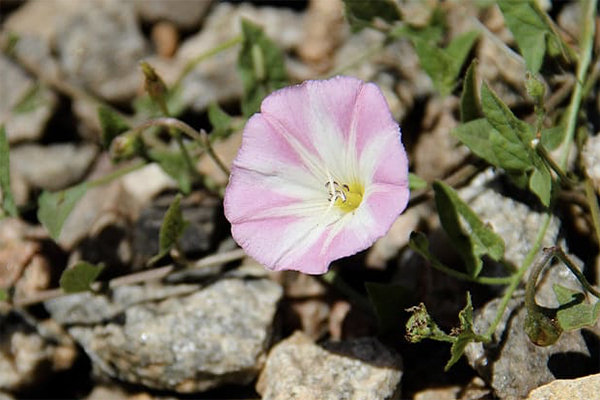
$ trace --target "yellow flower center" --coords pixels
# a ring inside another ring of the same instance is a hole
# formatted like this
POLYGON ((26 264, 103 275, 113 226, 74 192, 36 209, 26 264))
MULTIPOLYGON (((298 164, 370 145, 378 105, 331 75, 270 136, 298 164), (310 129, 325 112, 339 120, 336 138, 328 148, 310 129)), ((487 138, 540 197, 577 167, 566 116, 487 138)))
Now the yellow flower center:
POLYGON ((346 213, 353 211, 361 204, 364 192, 364 188, 361 183, 355 182, 348 184, 340 184, 335 181, 331 180, 325 184, 329 190, 329 197, 328 201, 343 212, 346 213))

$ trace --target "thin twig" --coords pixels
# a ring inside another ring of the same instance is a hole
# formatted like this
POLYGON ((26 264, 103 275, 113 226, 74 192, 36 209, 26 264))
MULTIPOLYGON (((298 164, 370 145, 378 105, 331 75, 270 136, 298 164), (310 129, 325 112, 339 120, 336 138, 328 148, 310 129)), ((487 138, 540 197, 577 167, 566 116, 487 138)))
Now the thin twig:
MULTIPOLYGON (((112 288, 146 282, 154 281, 162 279, 171 274, 176 270, 172 264, 167 266, 134 273, 115 278, 107 282, 108 287, 112 288)), ((229 262, 239 260, 245 256, 245 252, 241 249, 237 249, 229 251, 215 254, 200 259, 189 266, 186 270, 190 270, 204 268, 229 262)), ((16 307, 24 307, 43 302, 55 298, 67 295, 61 288, 56 288, 35 292, 30 296, 23 298, 17 298, 11 303, 16 307)), ((101 289, 103 285, 101 282, 95 282, 91 288, 94 292, 101 289)))
POLYGON ((195 140, 205 147, 206 150, 212 159, 225 175, 229 176, 230 172, 228 168, 214 151, 207 133, 203 130, 197 131, 189 125, 177 119, 169 117, 161 117, 159 118, 151 119, 133 128, 132 131, 141 131, 154 126, 160 126, 177 129, 191 138, 195 140))

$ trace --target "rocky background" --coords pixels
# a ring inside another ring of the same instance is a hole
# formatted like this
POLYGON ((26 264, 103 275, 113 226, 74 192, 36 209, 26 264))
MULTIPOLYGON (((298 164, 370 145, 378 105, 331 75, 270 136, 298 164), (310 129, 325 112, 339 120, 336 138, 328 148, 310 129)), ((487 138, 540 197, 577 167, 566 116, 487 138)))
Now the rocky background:
MULTIPOLYGON (((518 291, 496 334, 495 346, 470 345, 461 361, 445 373, 449 345, 435 341, 410 344, 404 339, 405 308, 423 302, 444 330, 455 326, 468 287, 476 310, 476 330, 484 331, 496 315, 501 288, 468 285, 431 268, 407 246, 410 230, 425 231, 440 259, 454 259, 430 199, 412 205, 371 249, 336 264, 338 282, 290 272, 270 273, 239 251, 230 236, 217 188, 228 180, 206 156, 196 165, 206 180, 182 200, 183 215, 191 223, 181 240, 181 249, 192 268, 177 272, 145 268, 147 261, 158 252, 158 233, 165 213, 175 196, 179 184, 153 162, 107 184, 92 187, 75 206, 55 243, 36 219, 37 199, 43 190, 56 191, 106 175, 120 168, 103 147, 97 106, 107 104, 142 123, 144 91, 140 60, 150 63, 169 87, 183 78, 177 102, 181 120, 210 132, 207 108, 215 102, 240 121, 237 131, 214 144, 216 152, 229 164, 240 146, 242 83, 236 68, 239 46, 233 45, 190 65, 199 56, 239 36, 241 17, 256 22, 284 52, 288 74, 293 82, 344 73, 379 84, 401 128, 412 171, 425 180, 448 179, 468 203, 506 242, 505 260, 519 266, 533 242, 542 213, 520 194, 515 194, 496 172, 479 162, 449 133, 459 122, 458 91, 444 98, 437 94, 408 38, 384 44, 384 34, 368 29, 353 34, 344 18, 342 0, 263 2, 168 0, 0 0, 2 52, 0 56, 0 123, 5 126, 10 146, 11 191, 22 216, 0 220, 0 288, 11 288, 21 307, 0 302, 0 398, 169 399, 255 398, 274 399, 488 399, 597 398, 600 385, 600 325, 564 334, 553 347, 533 346, 523 331, 522 291, 518 291), (62 271, 80 260, 107 265, 99 280, 112 283, 108 290, 52 298, 38 298, 57 286, 62 271), (364 281, 397 285, 411 292, 395 305, 397 324, 386 335, 366 298, 364 281), (141 283, 118 278, 146 271, 141 283)), ((530 111, 533 106, 524 89, 525 65, 504 51, 515 44, 498 8, 466 2, 446 2, 444 8, 451 36, 485 27, 470 55, 479 59, 479 76, 513 109, 530 111)), ((588 225, 578 212, 575 199, 552 218, 544 246, 560 243, 583 265, 593 284, 600 274, 599 250, 588 225)), ((580 31, 579 2, 554 4, 551 14, 562 31, 576 39, 580 31)), ((578 283, 566 268, 553 268, 544 278, 536 298, 541 305, 553 303, 552 283, 579 289, 578 283)), ((402 3, 402 14, 416 26, 426 23, 437 0, 402 3)), ((589 138, 583 157, 600 193, 600 135, 589 138)), ((599 116, 597 100, 590 111, 599 116)))

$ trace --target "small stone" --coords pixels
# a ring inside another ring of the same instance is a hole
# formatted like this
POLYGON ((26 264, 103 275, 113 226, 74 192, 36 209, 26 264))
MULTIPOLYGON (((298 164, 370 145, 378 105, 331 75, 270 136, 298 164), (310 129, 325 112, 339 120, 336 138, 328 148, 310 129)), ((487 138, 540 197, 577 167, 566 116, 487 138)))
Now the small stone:
POLYGON ((197 27, 212 4, 212 0, 193 1, 187 0, 135 0, 136 9, 141 18, 148 22, 167 21, 182 29, 191 29, 197 27))
POLYGON ((292 271, 269 272, 272 279, 281 284, 284 288, 286 297, 294 299, 295 298, 301 299, 311 297, 317 297, 325 295, 327 290, 326 287, 322 281, 313 276, 292 271))
POLYGON ((571 4, 565 4, 562 8, 558 16, 557 20, 559 27, 569 34, 564 36, 562 37, 567 40, 568 43, 575 44, 579 42, 581 26, 581 4, 577 3, 573 3, 571 4))
POLYGON ((291 306, 291 311, 295 313, 299 318, 302 331, 313 340, 318 340, 328 331, 328 319, 330 312, 330 308, 328 304, 321 300, 313 299, 309 299, 304 301, 295 301, 291 306))
POLYGON ((75 358, 76 351, 73 341, 63 332, 53 330, 51 324, 39 323, 37 327, 40 333, 38 333, 13 313, 0 313, 0 326, 2 326, 2 335, 0 339, 0 346, 4 350, 0 352, 0 390, 15 391, 30 389, 50 379, 53 371, 63 370, 71 367, 75 358), (70 351, 72 357, 68 359, 64 358, 59 363, 55 363, 56 358, 62 358, 58 353, 64 353, 70 351))
POLYGON ((263 365, 271 338, 274 317, 282 291, 279 285, 266 279, 223 278, 201 289, 196 285, 153 285, 146 287, 132 286, 118 287, 110 297, 87 293, 68 296, 46 302, 46 307, 57 321, 70 324, 69 332, 84 348, 99 371, 114 378, 155 389, 170 390, 182 393, 198 392, 229 383, 244 385, 254 380, 263 365))
POLYGON ((322 399, 374 400, 396 398, 399 394, 399 385, 402 374, 402 361, 399 355, 386 348, 375 338, 362 338, 344 342, 327 342, 322 345, 316 345, 305 333, 297 332, 290 337, 276 345, 270 352, 266 365, 255 387, 264 400, 295 399, 311 400, 322 399))
POLYGON ((352 308, 351 304, 347 301, 343 300, 340 300, 335 302, 331 308, 329 319, 328 328, 331 338, 331 340, 336 341, 342 340, 344 333, 344 321, 348 315, 352 308))
POLYGON ((599 391, 600 385, 600 374, 596 374, 576 379, 568 380, 555 380, 530 392, 525 400, 562 400, 566 399, 573 400, 596 400, 600 399, 600 395, 599 391))
POLYGON ((138 63, 147 53, 147 46, 136 20, 133 2, 105 1, 86 3, 87 7, 82 7, 76 12, 67 15, 62 19, 57 33, 56 44, 61 66, 68 78, 78 84, 86 87, 97 95, 108 101, 126 101, 134 97, 142 82, 142 75, 138 69, 138 63))
POLYGON ((88 171, 98 152, 97 146, 92 144, 77 145, 70 143, 54 144, 45 146, 36 144, 25 144, 11 149, 10 156, 10 163, 11 173, 19 175, 32 187, 53 191, 64 189, 78 182, 88 171))
POLYGON ((323 72, 331 68, 332 60, 331 56, 334 51, 339 45, 342 39, 347 33, 343 16, 343 4, 341 0, 331 0, 327 1, 311 0, 309 4, 304 23, 305 40, 301 42, 298 48, 298 52, 302 60, 316 67, 317 70, 323 72))
POLYGON ((52 275, 52 268, 47 258, 40 254, 35 254, 26 267, 21 278, 17 282, 15 289, 15 299, 30 297, 39 291, 50 288, 52 275))
MULTIPOLYGON (((121 178, 106 184, 88 189, 75 206, 65 221, 58 242, 63 249, 71 250, 86 237, 100 234, 106 228, 117 227, 111 236, 107 237, 108 241, 104 243, 104 258, 116 250, 114 240, 119 237, 123 237, 122 227, 128 226, 132 222, 134 217, 139 210, 134 198, 124 191, 121 178)), ((107 155, 103 154, 99 159, 89 176, 91 180, 115 171, 107 155)))
POLYGON ((37 83, 4 55, 0 54, 0 92, 2 96, 0 103, 0 125, 4 125, 9 143, 39 140, 42 136, 47 123, 54 112, 58 103, 56 95, 51 91, 39 83, 37 83))
POLYGON ((459 124, 453 113, 457 109, 458 103, 456 97, 448 97, 444 99, 434 98, 428 102, 422 124, 420 137, 414 153, 415 173, 420 177, 428 182, 442 178, 447 175, 449 171, 457 167, 470 152, 465 146, 459 146, 459 141, 455 136, 450 134, 451 130, 459 124))
POLYGON ((179 41, 179 34, 175 26, 169 22, 162 21, 155 24, 152 29, 151 35, 157 54, 162 57, 169 58, 173 56, 177 49, 179 41))
MULTIPOLYGON (((486 35, 480 35, 477 47, 477 57, 479 61, 477 71, 479 76, 502 100, 508 107, 512 108, 517 105, 522 104, 528 97, 525 93, 525 86, 523 82, 525 78, 526 70, 526 66, 524 60, 517 55, 512 53, 508 46, 501 46, 498 42, 491 39, 486 35)), ((492 7, 492 13, 501 13, 496 7, 492 7)), ((498 17, 502 20, 502 14, 498 17)))
POLYGON ((40 245, 37 243, 24 241, 10 241, 12 242, 4 243, 0 242, 0 288, 6 289, 14 285, 21 276, 25 268, 40 249, 40 245))
POLYGON ((169 175, 165 173, 163 169, 156 163, 149 163, 141 168, 125 175, 122 179, 122 184, 125 191, 136 200, 136 203, 143 207, 149 205, 154 198, 163 191, 169 190, 173 190, 178 188, 177 182, 169 175))
POLYGON ((582 160, 587 174, 592 181, 595 189, 598 194, 600 194, 600 134, 595 136, 589 136, 585 144, 582 154, 582 160))
POLYGON ((386 235, 376 241, 374 245, 369 250, 365 262, 368 267, 376 269, 385 269, 387 262, 397 255, 401 249, 407 245, 409 241, 410 233, 416 229, 421 218, 419 208, 409 208, 393 223, 386 235))
MULTIPOLYGON (((181 68, 191 60, 208 51, 232 39, 241 33, 241 20, 245 18, 263 27, 267 36, 271 39, 284 51, 296 47, 304 40, 302 15, 285 8, 263 7, 256 7, 247 3, 236 5, 224 2, 218 2, 211 10, 204 23, 204 27, 198 34, 187 39, 179 48, 176 58, 181 68)), ((198 64, 196 68, 185 77, 182 84, 182 102, 189 105, 194 111, 204 111, 210 103, 216 102, 221 104, 234 101, 238 102, 244 89, 237 70, 237 61, 238 51, 236 47, 213 56, 198 64)))

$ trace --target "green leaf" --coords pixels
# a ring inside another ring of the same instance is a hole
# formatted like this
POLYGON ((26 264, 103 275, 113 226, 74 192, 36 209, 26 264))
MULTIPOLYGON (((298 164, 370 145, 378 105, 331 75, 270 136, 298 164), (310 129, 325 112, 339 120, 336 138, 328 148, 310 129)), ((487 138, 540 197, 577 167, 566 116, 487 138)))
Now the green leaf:
POLYGON ((566 133, 565 124, 561 123, 553 127, 542 129, 541 138, 541 142, 544 147, 548 150, 553 150, 557 149, 564 140, 565 134, 566 133))
POLYGON ((10 165, 9 161, 10 157, 9 152, 9 144, 3 124, 0 128, 0 189, 2 192, 2 202, 1 206, 3 211, 14 217, 18 216, 18 211, 13 199, 10 184, 10 165))
POLYGON ((241 23, 243 38, 242 46, 238 58, 238 69, 244 88, 242 99, 242 111, 244 116, 248 117, 259 110, 260 104, 265 96, 275 90, 285 86, 288 81, 284 57, 280 49, 266 36, 261 28, 247 20, 243 19, 241 23))
POLYGON ((218 139, 223 139, 230 135, 234 131, 231 127, 233 121, 233 117, 228 114, 216 103, 211 103, 208 108, 208 117, 213 129, 210 135, 211 142, 218 139))
POLYGON ((424 304, 420 303, 419 305, 407 309, 406 311, 412 313, 406 324, 406 339, 412 343, 417 343, 424 339, 428 339, 440 341, 453 342, 454 338, 442 331, 429 314, 424 304))
MULTIPOLYGON (((520 0, 502 0, 497 2, 503 14, 507 26, 513 34, 521 53, 525 59, 528 69, 536 74, 540 70, 546 50, 547 38, 554 41, 557 41, 551 28, 547 26, 543 19, 536 11, 532 2, 520 0)), ((560 41, 554 45, 561 47, 560 41)))
POLYGON ((13 106, 13 111, 18 114, 23 114, 31 112, 44 105, 46 101, 44 95, 43 86, 40 84, 35 84, 28 90, 26 92, 22 98, 13 106))
POLYGON ((514 142, 506 138, 495 129, 490 132, 490 144, 498 159, 499 166, 509 172, 522 172, 530 170, 532 168, 531 153, 524 145, 518 142, 514 142))
POLYGON ((184 218, 180 206, 181 195, 177 195, 165 214, 159 233, 159 253, 149 261, 150 265, 161 259, 175 246, 189 224, 184 218))
POLYGON ((486 255, 495 260, 500 260, 504 253, 504 244, 503 239, 485 225, 466 203, 462 201, 453 189, 442 182, 437 181, 433 184, 436 205, 441 223, 453 244, 463 259, 468 273, 473 277, 477 277, 481 271, 482 265, 481 256, 486 255), (462 220, 467 226, 467 230, 463 229, 462 220))
POLYGON ((37 215, 38 219, 46 228, 53 239, 58 240, 63 225, 66 219, 76 204, 86 192, 88 187, 85 182, 65 190, 57 192, 50 192, 44 191, 40 196, 38 200, 38 210, 37 215))
POLYGON ((421 65, 431 79, 434 86, 442 96, 448 95, 453 89, 455 84, 454 67, 454 62, 448 54, 441 48, 430 42, 415 36, 412 40, 421 65))
POLYGON ((473 330, 473 310, 470 293, 467 291, 467 301, 465 306, 459 313, 459 333, 451 348, 451 357, 443 370, 448 371, 462 356, 467 345, 478 337, 473 330))
POLYGON ((108 149, 113 139, 122 133, 130 129, 130 127, 126 120, 117 113, 112 108, 102 105, 97 110, 100 123, 102 130, 101 137, 104 148, 108 149))
POLYGON ((460 100, 460 112, 461 122, 465 123, 482 117, 477 90, 476 75, 477 60, 475 58, 468 68, 466 72, 463 84, 463 89, 460 100))
POLYGON ((178 195, 168 209, 165 215, 159 234, 159 249, 161 253, 166 253, 174 246, 185 230, 188 226, 188 222, 184 220, 180 205, 181 196, 178 195))
POLYGON ((436 89, 444 96, 448 95, 455 87, 457 77, 468 54, 472 46, 478 35, 478 32, 468 32, 457 37, 444 49, 440 48, 432 42, 416 36, 412 38, 415 49, 419 57, 420 63, 423 68, 430 77, 436 89))
POLYGON ((65 293, 75 293, 87 291, 91 289, 91 285, 97 278, 103 269, 104 268, 101 264, 97 266, 84 261, 80 261, 71 268, 65 270, 62 274, 59 281, 60 286, 65 293))
POLYGON ((371 282, 366 282, 365 285, 369 298, 377 315, 380 331, 383 334, 398 332, 401 328, 401 315, 403 310, 413 303, 414 293, 403 286, 395 284, 383 284, 371 282))
POLYGON ((208 108, 208 115, 209 121, 214 129, 223 129, 229 127, 233 119, 230 115, 229 115, 220 107, 218 103, 211 103, 208 108))
POLYGON ((484 83, 481 89, 482 109, 486 118, 490 123, 505 139, 511 143, 521 143, 528 151, 531 147, 531 142, 535 137, 532 128, 526 123, 516 118, 511 111, 493 91, 484 83))
POLYGON ((394 1, 390 0, 365 1, 363 0, 344 0, 345 10, 345 15, 348 22, 354 31, 358 31, 362 29, 370 26, 375 18, 380 18, 390 23, 400 20, 401 16, 399 10, 394 1))
POLYGON ((445 31, 447 30, 446 15, 444 11, 442 11, 440 7, 436 7, 431 16, 431 17, 426 26, 422 27, 411 26, 409 23, 397 24, 390 29, 387 36, 391 39, 404 38, 419 38, 432 43, 438 43, 444 35, 445 31))
MULTIPOLYGON (((178 117, 185 111, 189 104, 183 96, 183 85, 177 85, 169 89, 165 95, 166 107, 168 110, 171 117, 178 117)), ((141 117, 150 118, 164 116, 160 106, 156 102, 152 100, 148 94, 144 94, 133 100, 133 107, 135 114, 137 114, 141 117)))
POLYGON ((550 172, 545 165, 541 165, 540 167, 535 170, 532 174, 530 178, 529 185, 530 189, 533 193, 537 195, 541 202, 545 207, 548 207, 550 203, 551 197, 552 181, 552 177, 550 172))
POLYGON ((479 35, 478 31, 468 31, 454 38, 448 45, 445 50, 446 54, 453 60, 453 72, 456 77, 461 69, 464 62, 472 47, 479 35))
POLYGON ((419 190, 423 189, 427 187, 427 182, 415 174, 411 173, 409 173, 409 186, 410 190, 419 190))
POLYGON ((480 118, 466 123, 460 124, 450 132, 455 136, 476 155, 493 165, 499 167, 502 165, 495 150, 491 145, 490 138, 494 129, 486 119, 480 118))
POLYGON ((556 313, 558 321, 564 331, 570 331, 580 329, 587 326, 594 326, 598 320, 600 313, 600 300, 594 304, 589 304, 583 303, 585 297, 583 293, 555 284, 553 288, 555 295, 560 306, 556 313))
POLYGON ((7 290, 2 288, 0 288, 0 301, 8 301, 9 297, 9 294, 7 290))
POLYGON ((148 151, 149 158, 158 163, 165 172, 178 182, 180 190, 185 194, 190 192, 193 180, 193 177, 185 160, 180 152, 176 152, 164 150, 153 149, 148 151))

